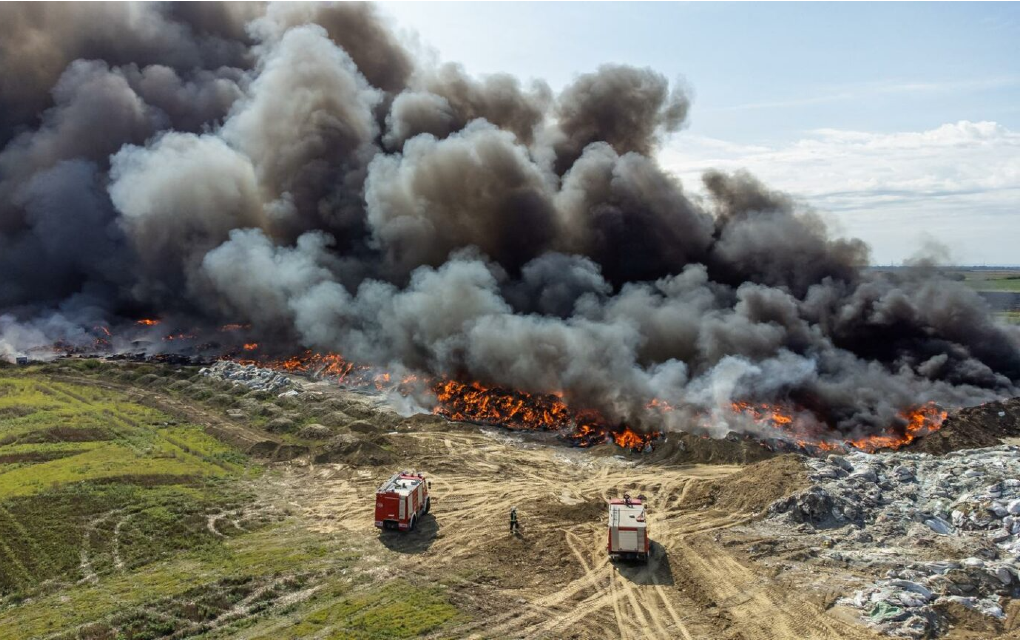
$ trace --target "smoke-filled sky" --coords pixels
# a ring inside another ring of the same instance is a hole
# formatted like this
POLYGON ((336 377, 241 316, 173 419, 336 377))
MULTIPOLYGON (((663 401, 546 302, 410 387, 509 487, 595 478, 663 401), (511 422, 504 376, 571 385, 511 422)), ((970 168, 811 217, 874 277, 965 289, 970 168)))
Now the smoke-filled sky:
MULTIPOLYGON (((920 255, 916 269, 893 275, 868 271, 869 244, 830 227, 823 212, 738 168, 709 169, 681 180, 659 161, 666 145, 682 158, 677 140, 697 111, 697 87, 655 69, 606 59, 559 85, 505 73, 474 75, 393 26, 373 4, 52 4, 6 3, 0 11, 0 354, 9 357, 61 341, 89 343, 101 326, 112 330, 115 348, 138 348, 130 340, 176 329, 207 338, 225 323, 246 325, 243 336, 281 354, 306 348, 339 352, 350 360, 391 370, 482 381, 532 392, 561 391, 569 404, 639 426, 725 432, 752 428, 729 410, 730 401, 781 402, 802 420, 849 436, 902 426, 901 412, 931 401, 952 407, 1015 394, 1020 377, 1020 327, 1003 325, 970 288, 943 277, 920 255), (680 408, 664 417, 649 410, 653 399, 680 408), (159 327, 141 330, 134 321, 142 317, 163 319, 159 327)), ((151 349, 188 347, 157 340, 151 349)))
POLYGON ((949 259, 964 264, 1020 264, 1013 238, 1020 237, 1020 11, 1017 3, 650 3, 639 6, 614 3, 479 4, 469 8, 451 3, 383 3, 398 25, 415 30, 446 58, 461 60, 472 73, 507 71, 523 77, 541 76, 558 89, 574 76, 607 59, 655 68, 671 78, 683 75, 694 89, 695 103, 686 128, 668 139, 658 156, 665 167, 678 173, 692 189, 705 168, 747 168, 772 185, 797 195, 830 214, 847 232, 867 240, 877 264, 897 264, 910 257, 923 238, 933 237, 952 247, 949 259))

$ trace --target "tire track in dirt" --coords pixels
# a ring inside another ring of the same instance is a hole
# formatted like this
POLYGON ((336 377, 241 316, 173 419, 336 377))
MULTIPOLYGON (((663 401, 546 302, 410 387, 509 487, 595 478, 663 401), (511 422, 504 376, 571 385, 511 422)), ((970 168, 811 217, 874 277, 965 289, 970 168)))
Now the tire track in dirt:
POLYGON ((552 617, 532 630, 526 638, 538 638, 547 633, 570 627, 594 614, 603 612, 606 602, 605 593, 599 586, 609 560, 604 557, 601 561, 589 563, 582 550, 583 542, 573 531, 564 531, 566 542, 572 553, 584 570, 584 575, 571 583, 563 590, 551 597, 541 600, 540 604, 548 610, 552 617), (552 608, 557 607, 581 592, 595 589, 595 594, 578 603, 568 610, 556 615, 552 608))
POLYGON ((613 609, 618 632, 621 640, 628 640, 631 636, 627 627, 619 600, 619 596, 616 592, 615 577, 611 572, 608 576, 608 589, 610 602, 613 609))
POLYGON ((856 639, 874 638, 878 636, 864 627, 843 622, 775 580, 756 574, 703 533, 682 535, 674 546, 686 562, 694 580, 714 598, 718 607, 726 611, 734 627, 747 637, 755 638, 856 639))
MULTIPOLYGON (((669 638, 722 637, 703 634, 711 619, 696 620, 680 615, 695 608, 695 604, 671 587, 671 578, 660 579, 659 572, 671 572, 668 553, 686 555, 692 551, 678 545, 681 539, 731 527, 746 521, 748 514, 680 511, 691 487, 704 479, 721 477, 727 472, 717 468, 701 475, 695 468, 662 480, 663 470, 600 465, 567 481, 563 469, 534 461, 517 461, 512 491, 472 488, 475 473, 484 474, 492 465, 472 465, 470 458, 464 460, 464 472, 453 477, 443 473, 448 492, 460 495, 449 515, 459 522, 466 518, 479 518, 507 508, 517 493, 538 492, 548 486, 544 500, 564 495, 571 499, 599 500, 625 492, 646 494, 652 515, 652 537, 664 546, 663 556, 654 556, 648 567, 626 577, 607 561, 590 562, 604 553, 600 522, 578 527, 549 525, 552 530, 562 528, 565 550, 581 574, 550 593, 535 593, 516 610, 448 630, 456 637, 490 637, 555 638, 569 633, 611 638, 669 638), (694 621, 697 633, 687 626, 694 621), (590 535, 591 544, 582 542, 590 535)), ((811 638, 865 638, 873 635, 836 620, 820 609, 802 614, 800 601, 791 604, 768 593, 778 587, 746 570, 720 546, 722 568, 732 573, 741 567, 743 578, 719 587, 719 595, 734 597, 733 629, 727 630, 726 637, 811 638), (751 591, 745 603, 740 600, 739 590, 751 591), (778 607, 780 620, 772 626, 772 617, 778 607)), ((478 545, 447 535, 443 546, 456 556, 470 557, 478 545)), ((700 581, 711 584, 716 567, 699 574, 700 581)), ((468 526, 462 528, 472 539, 486 527, 468 526)), ((468 445, 471 438, 457 437, 456 451, 468 445)), ((431 568, 441 568, 442 562, 430 562, 431 568)))
POLYGON ((122 528, 135 514, 129 513, 119 519, 113 530, 113 535, 111 543, 111 554, 115 570, 123 572, 125 569, 125 564, 120 554, 120 539, 122 528))
MULTIPOLYGON (((533 599, 528 606, 498 616, 453 629, 453 636, 486 637, 517 637, 530 638, 558 637, 567 630, 575 634, 585 629, 594 637, 657 638, 692 637, 678 613, 673 597, 653 576, 660 569, 657 559, 645 577, 648 584, 636 585, 619 575, 604 553, 604 537, 597 522, 580 527, 550 527, 554 530, 562 529, 567 549, 581 570, 581 575, 553 593, 533 599), (529 632, 513 635, 514 630, 530 627, 529 632), (613 616, 608 619, 606 611, 613 611, 613 616)), ((632 493, 670 494, 688 481, 684 477, 663 482, 650 480, 636 483, 633 469, 621 469, 617 475, 604 466, 579 485, 568 486, 570 495, 590 499, 610 493, 606 488, 625 480, 634 487, 632 493)), ((517 473, 522 485, 547 485, 556 490, 565 486, 561 472, 558 468, 551 477, 548 469, 528 468, 517 473)), ((482 490, 481 501, 476 493, 472 505, 480 508, 488 503, 491 509, 494 502, 501 505, 506 501, 487 497, 482 490)))
POLYGON ((92 533, 102 524, 114 516, 123 512, 123 509, 114 509, 101 514, 90 520, 86 525, 83 535, 82 543, 79 552, 80 558, 79 567, 83 576, 78 582, 79 584, 88 583, 98 583, 98 574, 93 566, 90 550, 92 533))

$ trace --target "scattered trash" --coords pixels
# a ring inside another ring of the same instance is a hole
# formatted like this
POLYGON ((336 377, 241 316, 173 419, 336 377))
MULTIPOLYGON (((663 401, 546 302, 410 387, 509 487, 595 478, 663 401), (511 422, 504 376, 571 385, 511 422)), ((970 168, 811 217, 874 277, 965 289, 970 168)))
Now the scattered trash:
POLYGON ((937 458, 925 453, 890 452, 873 455, 861 452, 806 461, 813 486, 772 504, 760 528, 781 528, 783 538, 813 537, 807 542, 818 549, 819 558, 843 563, 859 575, 876 575, 874 582, 839 601, 860 610, 868 623, 893 637, 930 638, 945 629, 939 622, 938 605, 953 601, 993 618, 1002 618, 1004 599, 1020 596, 1020 447, 1004 446, 957 451, 937 458))
POLYGON ((291 397, 301 393, 301 386, 286 376, 274 370, 256 367, 252 364, 243 365, 229 360, 221 360, 209 367, 199 370, 200 375, 216 378, 245 386, 256 391, 264 391, 278 394, 278 397, 291 397))

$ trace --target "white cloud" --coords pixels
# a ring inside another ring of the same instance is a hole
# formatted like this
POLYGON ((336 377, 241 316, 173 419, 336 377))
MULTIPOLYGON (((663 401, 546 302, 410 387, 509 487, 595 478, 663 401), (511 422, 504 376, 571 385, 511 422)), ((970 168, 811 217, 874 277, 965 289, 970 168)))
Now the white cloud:
POLYGON ((971 92, 1014 86, 1020 83, 1020 78, 1012 76, 981 78, 959 81, 897 81, 889 80, 813 88, 810 95, 779 100, 755 102, 717 107, 718 111, 739 111, 769 109, 783 109, 839 102, 864 100, 870 97, 888 95, 930 93, 971 92))
POLYGON ((812 206, 831 213, 844 233, 860 237, 872 244, 875 263, 899 262, 913 253, 922 238, 930 235, 951 247, 954 259, 964 263, 1020 264, 1020 135, 994 122, 961 121, 925 131, 884 133, 829 129, 810 130, 800 139, 787 143, 746 145, 685 132, 674 137, 658 156, 665 167, 681 178, 688 189, 701 190, 700 173, 711 168, 729 171, 745 168, 773 187, 790 193, 812 206))

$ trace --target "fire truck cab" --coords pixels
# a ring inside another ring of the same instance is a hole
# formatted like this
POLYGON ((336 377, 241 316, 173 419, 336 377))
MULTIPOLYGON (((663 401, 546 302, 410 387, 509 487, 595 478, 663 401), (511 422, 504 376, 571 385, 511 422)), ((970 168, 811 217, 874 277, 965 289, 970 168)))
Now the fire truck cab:
POLYGON ((378 488, 375 497, 375 527, 405 531, 413 530, 422 517, 430 511, 429 484, 421 473, 400 472, 395 474, 378 488))
POLYGON ((645 507, 641 498, 633 499, 626 493, 623 499, 614 499, 609 501, 608 552, 611 558, 631 559, 646 562, 649 556, 650 542, 645 514, 645 507))

